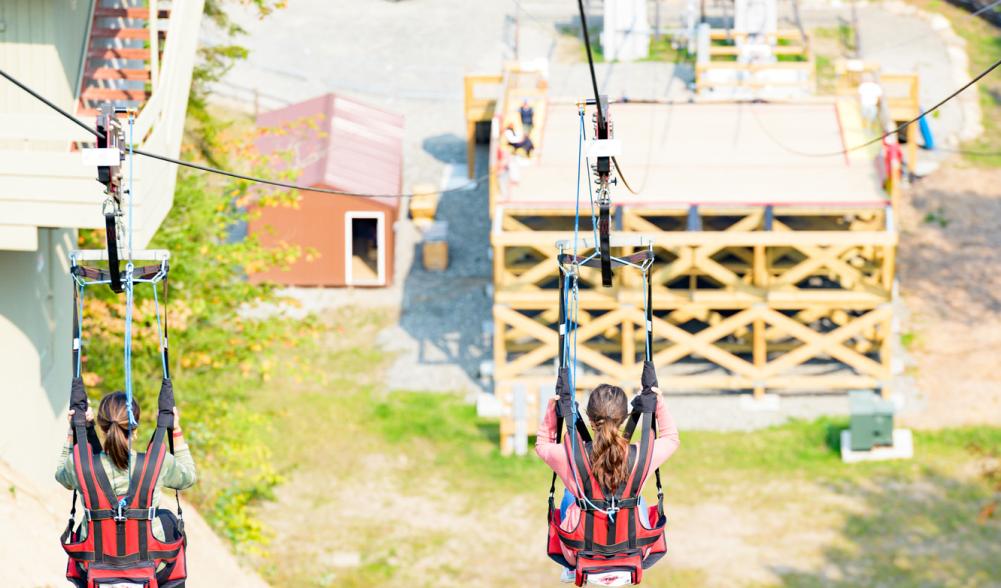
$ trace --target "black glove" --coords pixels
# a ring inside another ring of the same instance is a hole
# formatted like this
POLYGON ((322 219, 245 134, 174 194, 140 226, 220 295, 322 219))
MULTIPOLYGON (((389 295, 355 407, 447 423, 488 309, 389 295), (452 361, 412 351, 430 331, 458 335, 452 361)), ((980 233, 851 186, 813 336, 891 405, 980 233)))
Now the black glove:
POLYGON ((88 407, 88 400, 83 381, 79 376, 72 379, 71 389, 70 408, 74 410, 73 421, 73 425, 87 425, 86 415, 88 407))
POLYGON ((642 413, 653 413, 655 412, 658 400, 658 394, 649 389, 645 389, 642 393, 634 397, 632 403, 633 409, 642 413))
POLYGON ((174 425, 174 416, 173 411, 175 403, 171 379, 163 378, 158 400, 158 410, 157 425, 172 429, 174 425))
POLYGON ((564 416, 564 408, 570 406, 570 403, 574 401, 574 395, 569 385, 569 372, 567 368, 562 368, 559 372, 556 385, 556 395, 559 397, 556 406, 556 413, 558 417, 564 416))
POLYGON ((653 388, 658 387, 658 381, 655 367, 651 361, 644 361, 641 379, 641 385, 644 391, 653 388))

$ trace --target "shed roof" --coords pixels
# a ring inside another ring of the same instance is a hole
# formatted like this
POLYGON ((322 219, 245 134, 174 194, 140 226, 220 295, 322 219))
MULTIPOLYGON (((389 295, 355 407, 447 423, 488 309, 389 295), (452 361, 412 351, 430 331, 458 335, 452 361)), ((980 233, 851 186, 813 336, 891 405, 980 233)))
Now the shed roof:
MULTIPOLYGON (((292 165, 301 168, 298 184, 369 194, 397 194, 402 192, 404 116, 373 107, 356 100, 333 94, 327 94, 259 115, 257 121, 258 126, 264 128, 292 127, 291 132, 261 136, 257 143, 258 149, 265 154, 287 150, 292 152, 294 160, 292 165)), ((394 208, 399 206, 399 198, 382 197, 374 199, 394 208)))

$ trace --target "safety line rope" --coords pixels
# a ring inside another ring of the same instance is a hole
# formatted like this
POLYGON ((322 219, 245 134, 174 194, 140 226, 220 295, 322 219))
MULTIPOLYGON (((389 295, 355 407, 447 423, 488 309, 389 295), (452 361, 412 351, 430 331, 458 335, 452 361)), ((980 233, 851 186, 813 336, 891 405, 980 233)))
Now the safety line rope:
MULTIPOLYGON (((564 283, 562 303, 565 309, 563 330, 566 334, 563 339, 564 345, 564 357, 569 359, 570 366, 567 371, 569 382, 567 382, 572 397, 575 397, 578 343, 579 291, 578 271, 564 271, 561 267, 564 283)), ((586 139, 586 133, 584 121, 584 110, 582 106, 579 110, 580 127, 581 131, 578 138, 578 161, 575 206, 573 258, 575 265, 578 261, 579 247, 580 193, 581 166, 583 162, 583 145, 586 139)), ((576 490, 573 495, 594 510, 600 510, 582 490, 579 481, 583 475, 577 468, 572 458, 569 463, 576 490)), ((569 440, 571 447, 571 455, 577 455, 577 422, 579 417, 575 398, 571 403, 571 412, 568 429, 569 440)), ((596 231, 597 224, 594 220, 594 210, 589 167, 588 170, 588 185, 592 216, 592 228, 596 231)), ((605 509, 606 516, 614 522, 615 512, 610 509, 605 509)))
MULTIPOLYGON (((126 399, 126 407, 129 425, 128 441, 129 457, 129 466, 127 471, 131 474, 135 464, 133 456, 133 440, 138 424, 135 419, 132 371, 132 335, 134 307, 134 260, 133 255, 134 211, 134 115, 130 110, 128 117, 129 129, 129 177, 128 200, 128 233, 127 237, 128 249, 128 260, 126 266, 125 286, 126 300, 126 310, 124 336, 124 372, 126 399)), ((124 508, 127 503, 125 497, 121 497, 118 508, 124 508)))
POLYGON ((597 110, 597 121, 599 129, 604 129, 606 123, 602 112, 599 93, 591 47, 586 15, 582 0, 578 0, 578 4, 582 31, 588 62, 595 103, 597 110))

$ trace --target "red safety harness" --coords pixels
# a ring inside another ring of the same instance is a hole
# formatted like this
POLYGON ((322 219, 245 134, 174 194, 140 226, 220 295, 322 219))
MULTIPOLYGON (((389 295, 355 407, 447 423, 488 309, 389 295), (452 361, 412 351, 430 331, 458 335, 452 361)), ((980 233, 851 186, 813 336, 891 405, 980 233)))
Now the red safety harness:
POLYGON ((567 531, 561 527, 561 512, 555 505, 555 473, 553 477, 549 495, 549 520, 548 555, 562 566, 576 570, 576 585, 581 586, 593 575, 616 571, 629 573, 633 584, 641 583, 642 572, 660 560, 666 552, 665 526, 667 521, 663 507, 663 495, 659 469, 655 470, 658 504, 641 513, 640 495, 651 465, 656 428, 654 416, 656 396, 652 389, 657 385, 653 365, 648 361, 643 364, 643 392, 633 399, 633 409, 626 427, 626 438, 631 439, 637 425, 642 421, 640 445, 631 445, 628 459, 630 474, 624 483, 613 492, 603 489, 594 477, 591 466, 591 437, 583 421, 575 417, 565 421, 564 415, 576 415, 572 392, 567 384, 569 377, 566 369, 562 370, 557 382, 557 392, 561 396, 557 408, 557 443, 566 422, 567 437, 564 443, 571 466, 581 518, 573 530, 567 531), (562 546, 575 554, 576 566, 570 565, 564 555, 562 546), (647 520, 654 522, 652 527, 647 526, 647 520))
POLYGON ((81 541, 78 533, 73 529, 76 504, 75 490, 70 520, 61 540, 68 557, 67 578, 79 588, 96 588, 107 585, 152 588, 183 588, 186 575, 184 519, 175 519, 170 511, 153 508, 153 495, 166 453, 172 450, 172 422, 167 426, 163 408, 165 404, 171 405, 167 413, 172 421, 173 392, 170 380, 164 379, 160 394, 160 412, 157 426, 146 452, 137 454, 127 495, 121 497, 115 494, 100 459, 100 445, 95 446, 93 424, 86 424, 86 396, 81 378, 73 380, 74 416, 74 466, 86 515, 87 537, 81 541), (160 518, 167 541, 158 540, 152 533, 153 518, 160 518), (76 401, 81 395, 85 399, 81 408, 76 401))
MULTIPOLYGON (((87 396, 82 379, 78 374, 72 381, 70 405, 75 411, 73 418, 73 462, 85 512, 87 531, 85 539, 74 527, 77 493, 74 489, 70 519, 60 541, 69 558, 66 576, 78 588, 99 588, 103 586, 118 588, 183 588, 187 574, 185 554, 186 539, 183 527, 183 515, 178 498, 178 516, 165 509, 153 507, 153 496, 166 454, 173 451, 174 408, 175 404, 171 380, 166 370, 167 360, 164 347, 165 376, 162 381, 158 401, 157 426, 145 453, 136 453, 129 486, 126 496, 116 495, 100 459, 101 447, 92 422, 86 422, 87 396), (160 519, 166 541, 159 540, 151 533, 154 519, 160 519)), ((75 299, 73 362, 78 366, 80 350, 78 306, 75 299)), ((107 271, 75 268, 75 271, 107 271)))

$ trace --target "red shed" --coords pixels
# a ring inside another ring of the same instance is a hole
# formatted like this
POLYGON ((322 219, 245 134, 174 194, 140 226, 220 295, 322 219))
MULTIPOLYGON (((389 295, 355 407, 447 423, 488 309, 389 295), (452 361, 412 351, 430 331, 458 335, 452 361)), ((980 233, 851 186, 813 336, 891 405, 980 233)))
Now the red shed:
MULTIPOLYGON (((257 147, 264 154, 287 150, 293 155, 292 164, 301 170, 299 184, 369 194, 399 194, 402 190, 403 116, 387 112, 345 97, 328 94, 258 116, 257 125, 263 128, 293 127, 291 132, 267 135, 258 140, 257 147)), ((255 275, 254 280, 299 286, 389 286, 393 279, 394 226, 400 205, 399 198, 364 198, 303 191, 299 208, 270 207, 261 209, 262 215, 250 223, 249 230, 267 245, 290 243, 315 250, 319 255, 311 260, 299 259, 288 271, 272 270, 255 275)))

